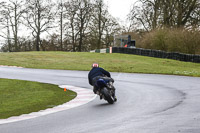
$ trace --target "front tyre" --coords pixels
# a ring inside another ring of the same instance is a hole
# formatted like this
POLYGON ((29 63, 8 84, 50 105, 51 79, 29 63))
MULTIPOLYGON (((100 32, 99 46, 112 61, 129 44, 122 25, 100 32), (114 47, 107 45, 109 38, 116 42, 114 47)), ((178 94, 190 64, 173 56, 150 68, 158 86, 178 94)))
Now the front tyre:
POLYGON ((105 100, 107 100, 109 104, 113 104, 114 102, 114 101, 109 93, 108 89, 105 87, 101 90, 101 92, 104 96, 105 100))

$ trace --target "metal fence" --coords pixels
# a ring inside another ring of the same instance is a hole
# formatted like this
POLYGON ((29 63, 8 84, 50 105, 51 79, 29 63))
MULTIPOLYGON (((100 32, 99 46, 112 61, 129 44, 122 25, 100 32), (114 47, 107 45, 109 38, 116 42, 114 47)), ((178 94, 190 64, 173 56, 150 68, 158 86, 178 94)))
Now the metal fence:
POLYGON ((151 57, 164 58, 177 60, 182 61, 191 62, 200 63, 200 55, 185 54, 181 53, 173 52, 166 52, 159 50, 155 50, 139 48, 131 48, 117 47, 113 47, 112 49, 112 53, 120 53, 131 54, 147 56, 151 57))

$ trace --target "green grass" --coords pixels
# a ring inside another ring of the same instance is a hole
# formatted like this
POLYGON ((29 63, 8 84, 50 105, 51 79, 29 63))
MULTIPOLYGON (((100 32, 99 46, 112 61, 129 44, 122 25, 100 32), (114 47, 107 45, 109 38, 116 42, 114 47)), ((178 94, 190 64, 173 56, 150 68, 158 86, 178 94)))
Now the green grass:
POLYGON ((101 67, 102 67, 109 71, 116 72, 139 73, 163 74, 177 75, 196 76, 200 77, 200 63, 183 62, 174 60, 166 59, 154 58, 150 57, 133 55, 123 54, 106 54, 81 52, 20 52, 16 53, 0 53, 0 65, 20 66, 28 68, 54 69, 75 70, 91 70, 91 64, 95 62, 99 63, 101 67))
POLYGON ((66 102, 72 99, 76 96, 76 93, 71 91, 64 92, 62 89, 55 85, 27 81, 4 79, 0 79, 0 119, 7 118, 13 116, 17 116, 22 114, 26 114, 32 112, 37 112, 37 111, 56 106, 66 102))

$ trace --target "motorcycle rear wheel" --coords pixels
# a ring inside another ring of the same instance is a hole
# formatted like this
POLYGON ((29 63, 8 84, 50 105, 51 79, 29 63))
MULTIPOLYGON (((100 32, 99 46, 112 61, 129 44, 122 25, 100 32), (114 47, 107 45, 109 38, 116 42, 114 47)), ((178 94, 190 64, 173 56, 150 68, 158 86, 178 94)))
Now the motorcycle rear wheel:
POLYGON ((109 92, 105 86, 101 91, 102 95, 103 94, 105 98, 105 101, 106 99, 109 104, 113 104, 114 103, 114 99, 113 101, 111 94, 110 96, 109 92))

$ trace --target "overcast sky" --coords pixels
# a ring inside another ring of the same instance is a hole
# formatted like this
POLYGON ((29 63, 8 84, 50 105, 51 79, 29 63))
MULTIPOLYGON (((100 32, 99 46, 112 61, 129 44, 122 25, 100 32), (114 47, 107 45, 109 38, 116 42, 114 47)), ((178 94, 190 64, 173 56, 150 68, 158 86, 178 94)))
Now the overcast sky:
POLYGON ((131 7, 136 0, 104 0, 107 5, 108 5, 109 11, 111 14, 112 15, 117 18, 119 18, 123 21, 125 21, 126 18, 131 9, 131 7))

